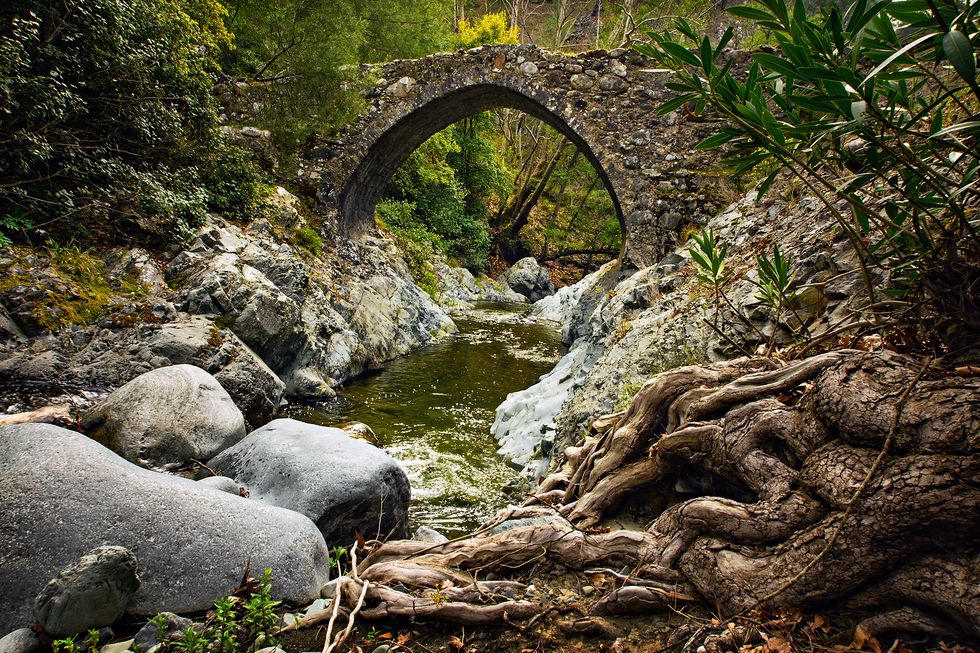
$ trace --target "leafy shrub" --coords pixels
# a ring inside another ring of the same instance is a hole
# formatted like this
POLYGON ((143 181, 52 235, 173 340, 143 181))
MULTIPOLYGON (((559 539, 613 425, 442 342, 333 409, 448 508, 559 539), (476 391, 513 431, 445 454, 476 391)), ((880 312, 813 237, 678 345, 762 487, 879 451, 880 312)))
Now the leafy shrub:
POLYGON ((514 25, 509 27, 506 12, 488 13, 473 21, 463 19, 458 22, 458 31, 454 39, 454 43, 458 48, 467 49, 483 45, 506 44, 517 44, 519 40, 518 27, 514 25))
POLYGON ((240 163, 229 165, 236 154, 224 148, 218 133, 211 78, 221 51, 231 46, 231 35, 224 26, 225 10, 217 0, 57 0, 44 3, 7 3, 0 10, 0 129, 0 210, 9 238, 11 221, 16 219, 20 228, 33 223, 69 233, 114 233, 129 227, 163 240, 182 236, 209 210, 233 210, 250 200, 255 176, 240 163))
POLYGON ((755 4, 732 7, 728 11, 771 32, 779 51, 754 53, 748 74, 736 75, 722 54, 733 33, 730 28, 716 44, 682 20, 675 23, 679 36, 667 32, 651 34, 651 45, 637 47, 674 71, 676 98, 660 108, 665 113, 691 102, 700 109, 710 105, 728 120, 728 126, 699 144, 703 148, 729 146, 728 162, 737 175, 768 164, 776 169, 759 186, 761 197, 782 169, 788 170, 821 201, 858 253, 871 314, 879 331, 895 330, 924 347, 954 352, 975 348, 980 340, 980 243, 978 218, 980 159, 975 140, 980 133, 980 87, 976 80, 976 54, 980 47, 980 4, 956 2, 858 0, 843 13, 836 3, 811 17, 802 1, 762 0, 755 4))

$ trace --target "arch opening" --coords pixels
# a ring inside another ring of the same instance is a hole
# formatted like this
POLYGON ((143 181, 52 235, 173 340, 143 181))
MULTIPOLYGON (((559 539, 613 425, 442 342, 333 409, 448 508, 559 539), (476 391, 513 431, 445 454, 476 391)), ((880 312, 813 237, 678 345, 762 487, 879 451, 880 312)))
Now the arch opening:
POLYGON ((594 168, 611 200, 625 241, 625 225, 622 207, 605 167, 588 142, 568 124, 566 120, 529 95, 504 86, 483 83, 463 87, 430 100, 399 119, 373 142, 345 183, 338 198, 339 226, 344 233, 353 234, 362 233, 374 225, 375 209, 395 171, 411 154, 436 133, 461 120, 488 110, 505 108, 518 110, 542 121, 567 138, 582 154, 594 168))

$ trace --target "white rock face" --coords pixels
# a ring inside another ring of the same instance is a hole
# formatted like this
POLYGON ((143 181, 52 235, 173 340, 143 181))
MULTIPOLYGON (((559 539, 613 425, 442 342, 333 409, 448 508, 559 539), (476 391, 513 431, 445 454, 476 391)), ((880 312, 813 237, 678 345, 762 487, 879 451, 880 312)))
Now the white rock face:
POLYGON ((560 323, 563 327, 569 324, 583 294, 601 271, 596 271, 588 275, 574 284, 557 290, 554 294, 543 298, 533 304, 531 308, 531 315, 540 318, 560 323))
POLYGON ((583 278, 578 282, 532 304, 530 313, 532 317, 559 323, 568 341, 575 340, 569 352, 560 360, 552 371, 542 376, 536 384, 524 390, 510 394, 497 409, 492 432, 501 446, 498 452, 525 466, 525 471, 535 478, 545 471, 550 460, 550 445, 554 443, 556 418, 565 403, 583 381, 591 366, 584 338, 577 336, 577 330, 572 328, 574 322, 588 321, 589 315, 594 308, 594 304, 583 300, 585 296, 595 294, 595 288, 612 268, 608 265, 583 278), (538 456, 534 454, 544 442, 538 456))
POLYGON ((542 376, 536 384, 524 390, 509 394, 507 398, 496 410, 496 418, 491 431, 501 445, 497 452, 524 466, 530 462, 542 441, 553 442, 555 419, 561 408, 585 374, 585 347, 575 347, 565 355, 551 372, 542 376))

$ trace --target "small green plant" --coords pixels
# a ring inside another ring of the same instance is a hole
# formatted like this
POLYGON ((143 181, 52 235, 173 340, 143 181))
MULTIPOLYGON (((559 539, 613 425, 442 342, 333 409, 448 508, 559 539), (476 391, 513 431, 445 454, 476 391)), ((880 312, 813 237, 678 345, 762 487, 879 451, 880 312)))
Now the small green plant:
POLYGON ((275 640, 269 634, 276 626, 277 616, 275 610, 280 603, 271 599, 271 569, 266 568, 258 580, 258 586, 244 604, 242 621, 247 633, 244 641, 254 641, 261 635, 265 635, 265 646, 275 645, 275 640))
POLYGON ((8 247, 12 245, 12 241, 10 235, 16 232, 21 232, 26 233, 33 225, 32 221, 26 218, 21 213, 12 213, 0 217, 0 249, 8 247))
POLYGON ((434 604, 438 606, 445 602, 445 598, 442 593, 443 586, 441 581, 434 589, 430 597, 434 604))
MULTIPOLYGON (((272 577, 271 570, 267 568, 259 578, 251 578, 233 595, 218 599, 203 626, 187 628, 176 641, 161 636, 161 653, 238 653, 244 651, 252 651, 257 648, 277 645, 272 633, 277 627, 276 608, 281 604, 271 598, 272 577)), ((156 625, 162 636, 167 619, 160 614, 148 621, 156 625)), ((54 653, 84 653, 77 649, 58 651, 54 653)))
POLYGON ((728 251, 728 244, 723 240, 719 240, 710 228, 706 228, 691 236, 694 243, 688 249, 692 259, 697 264, 696 278, 698 282, 713 292, 715 306, 714 321, 715 330, 719 330, 719 317, 723 295, 723 287, 731 277, 731 272, 725 269, 725 262, 728 251))
POLYGON ((344 561, 347 559, 348 551, 346 547, 340 546, 339 545, 332 548, 329 553, 328 561, 328 565, 330 568, 337 567, 338 577, 344 575, 343 566, 344 561))
POLYGON ((100 642, 100 631, 91 627, 87 632, 83 645, 85 650, 93 651, 97 650, 100 642))
MULTIPOLYGON (((758 273, 759 281, 753 282, 758 289, 755 296, 773 311, 773 318, 777 324, 784 324, 784 316, 787 309, 797 297, 798 293, 793 290, 795 275, 791 270, 791 257, 783 256, 778 246, 774 244, 772 258, 764 254, 757 256, 758 273)), ((776 331, 774 330, 769 340, 767 351, 772 352, 776 331)), ((805 335, 807 328, 797 315, 797 320, 805 335)))
POLYGON ((221 653, 235 653, 238 647, 239 613, 236 609, 237 602, 234 597, 224 597, 216 601, 214 605, 215 610, 213 620, 213 642, 217 651, 221 653))
POLYGON ((323 249, 323 240, 315 230, 308 226, 304 226, 297 229, 294 236, 295 243, 313 254, 317 254, 323 249))
POLYGON ((80 653, 80 651, 75 636, 65 638, 56 640, 52 642, 52 649, 54 653, 80 653))
POLYGON ((176 644, 176 649, 182 653, 203 653, 206 649, 207 642, 200 632, 193 627, 189 627, 184 632, 180 640, 176 644))
POLYGON ((621 385, 618 398, 614 408, 615 411, 623 410, 631 404, 633 399, 642 386, 642 383, 635 380, 629 380, 631 381, 626 381, 621 385))

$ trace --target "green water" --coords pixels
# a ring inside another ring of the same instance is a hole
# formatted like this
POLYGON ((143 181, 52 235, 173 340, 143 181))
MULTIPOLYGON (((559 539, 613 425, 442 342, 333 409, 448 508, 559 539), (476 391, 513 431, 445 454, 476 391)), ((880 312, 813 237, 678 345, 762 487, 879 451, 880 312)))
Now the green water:
POLYGON ((454 316, 459 332, 416 353, 393 361, 383 371, 357 379, 340 392, 337 399, 321 406, 292 408, 291 417, 328 426, 354 420, 368 424, 382 440, 385 450, 402 464, 412 484, 411 526, 429 525, 450 537, 468 532, 506 503, 500 489, 517 474, 496 451, 498 445, 490 432, 496 408, 510 393, 530 386, 553 367, 564 352, 559 332, 552 326, 531 322, 512 310, 501 306, 486 306, 454 316))

